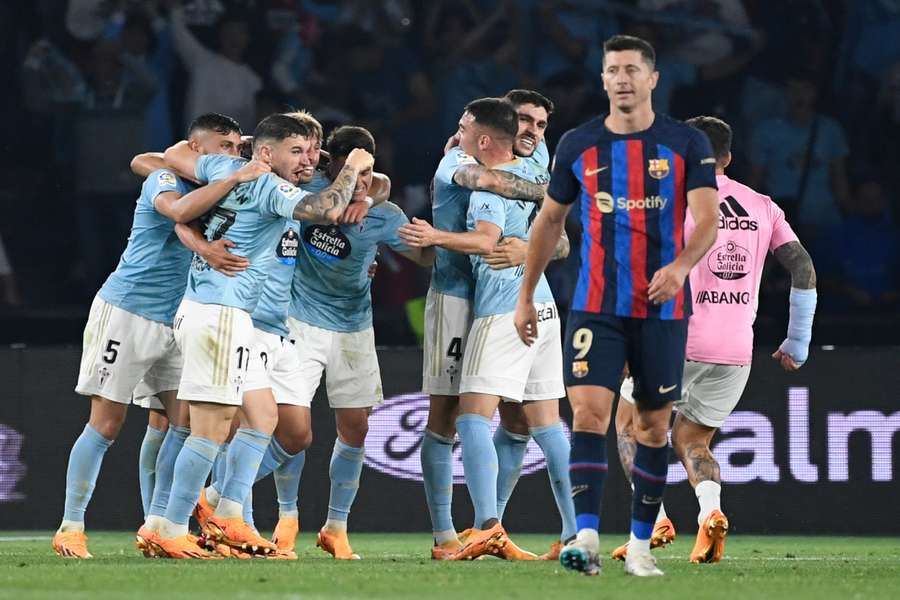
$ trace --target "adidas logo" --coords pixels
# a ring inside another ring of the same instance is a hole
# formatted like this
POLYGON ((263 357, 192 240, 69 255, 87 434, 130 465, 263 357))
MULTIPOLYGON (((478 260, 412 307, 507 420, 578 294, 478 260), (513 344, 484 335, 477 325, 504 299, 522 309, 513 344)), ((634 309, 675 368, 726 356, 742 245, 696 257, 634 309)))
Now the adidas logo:
POLYGON ((758 231, 758 222, 752 219, 747 211, 739 204, 735 198, 731 196, 727 196, 724 202, 720 202, 720 207, 719 229, 723 229, 731 231, 758 231))

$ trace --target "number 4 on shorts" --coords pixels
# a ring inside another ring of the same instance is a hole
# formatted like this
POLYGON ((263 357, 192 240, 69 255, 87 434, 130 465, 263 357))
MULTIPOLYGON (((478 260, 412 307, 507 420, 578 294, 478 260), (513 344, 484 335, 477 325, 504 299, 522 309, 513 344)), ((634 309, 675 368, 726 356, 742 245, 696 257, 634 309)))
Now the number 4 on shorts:
POLYGON ((461 344, 461 337, 454 337, 451 341, 447 350, 447 356, 455 359, 453 360, 460 360, 462 355, 461 344))

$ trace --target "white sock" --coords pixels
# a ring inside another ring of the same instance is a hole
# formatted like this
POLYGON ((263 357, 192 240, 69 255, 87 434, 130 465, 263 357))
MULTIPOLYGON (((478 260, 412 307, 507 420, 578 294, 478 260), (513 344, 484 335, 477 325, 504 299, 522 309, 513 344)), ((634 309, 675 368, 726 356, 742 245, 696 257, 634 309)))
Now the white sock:
POLYGON ((225 518, 231 518, 242 517, 243 511, 243 507, 242 503, 236 502, 228 498, 223 497, 219 499, 214 515, 225 518))
POLYGON ((184 536, 188 534, 188 524, 176 524, 172 522, 164 517, 160 517, 159 526, 159 533, 161 538, 168 539, 172 539, 184 536))
POLYGON ((702 525, 703 522, 712 511, 721 508, 720 503, 721 484, 708 480, 699 483, 695 489, 695 493, 698 499, 700 507, 700 511, 698 515, 698 525, 702 525))
POLYGON ((339 532, 347 530, 347 521, 340 521, 331 519, 327 519, 324 525, 324 528, 330 531, 339 532))
POLYGON ((665 511, 663 502, 661 502, 660 505, 658 515, 656 519, 656 523, 658 523, 663 520, 667 518, 667 515, 665 511))
POLYGON ((283 511, 279 510, 279 519, 288 518, 299 519, 299 511, 297 510, 287 511, 283 511))
POLYGON ((220 499, 220 494, 218 490, 211 485, 205 489, 205 495, 208 503, 215 509, 217 506, 220 499))
POLYGON ((650 554, 650 539, 642 540, 635 537, 632 532, 628 544, 628 551, 629 555, 632 553, 643 553, 650 554))
POLYGON ((453 541, 458 541, 457 532, 451 529, 451 530, 433 532, 433 536, 436 544, 439 545, 447 543, 453 541))
POLYGON ((145 522, 145 526, 149 529, 158 532, 161 525, 161 521, 162 517, 158 515, 149 515, 145 522))
POLYGON ((79 521, 63 520, 58 530, 58 533, 74 531, 83 532, 85 528, 83 521, 79 521))

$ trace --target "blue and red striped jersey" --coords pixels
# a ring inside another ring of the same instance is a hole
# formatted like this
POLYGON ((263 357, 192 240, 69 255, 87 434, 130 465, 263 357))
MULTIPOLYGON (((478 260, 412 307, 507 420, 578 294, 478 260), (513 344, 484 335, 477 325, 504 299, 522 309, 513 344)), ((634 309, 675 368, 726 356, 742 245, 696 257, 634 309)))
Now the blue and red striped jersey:
POLYGON ((671 301, 656 306, 648 301, 648 287, 654 273, 674 260, 684 247, 684 224, 687 207, 687 191, 704 187, 716 188, 715 162, 709 141, 703 133, 667 116, 657 114, 651 127, 643 131, 620 136, 605 128, 603 115, 568 131, 558 144, 548 192, 553 199, 564 204, 580 203, 583 232, 580 253, 581 265, 571 306, 572 310, 639 318, 686 319, 691 313, 689 281, 671 301))

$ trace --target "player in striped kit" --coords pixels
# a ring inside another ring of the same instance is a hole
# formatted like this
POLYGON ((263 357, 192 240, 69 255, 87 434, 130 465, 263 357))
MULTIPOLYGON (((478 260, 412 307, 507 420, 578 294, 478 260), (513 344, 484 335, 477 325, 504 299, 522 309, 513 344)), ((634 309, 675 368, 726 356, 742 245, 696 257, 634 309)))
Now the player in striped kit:
POLYGON ((651 93, 658 79, 653 48, 646 41, 628 36, 615 36, 604 43, 603 83, 610 100, 610 113, 594 119, 566 133, 560 141, 543 209, 534 224, 515 323, 523 342, 530 345, 540 336, 534 291, 558 239, 571 203, 580 202, 583 228, 582 262, 565 336, 564 370, 574 416, 570 469, 578 533, 559 555, 564 566, 589 574, 600 573, 599 547, 600 501, 607 468, 606 437, 613 401, 626 360, 635 378, 637 449, 632 473, 635 484, 630 545, 625 572, 640 576, 662 575, 649 551, 650 537, 666 483, 668 447, 667 434, 672 402, 679 399, 691 294, 684 282, 692 266, 703 256, 715 239, 717 212, 714 160, 708 140, 698 131, 652 110, 651 93), (684 218, 689 207, 697 224, 693 237, 684 243, 684 218))

